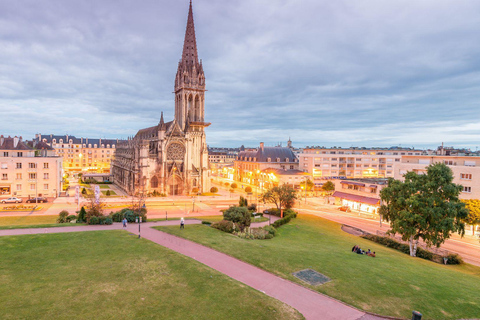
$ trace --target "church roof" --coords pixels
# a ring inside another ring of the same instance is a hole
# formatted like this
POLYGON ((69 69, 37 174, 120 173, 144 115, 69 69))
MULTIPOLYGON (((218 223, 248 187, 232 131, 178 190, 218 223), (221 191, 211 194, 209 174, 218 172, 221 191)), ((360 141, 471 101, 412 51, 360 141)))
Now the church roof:
POLYGON ((196 41, 194 23, 192 6, 192 2, 190 0, 190 4, 188 16, 184 44, 182 56, 182 63, 189 65, 198 65, 198 58, 196 41))

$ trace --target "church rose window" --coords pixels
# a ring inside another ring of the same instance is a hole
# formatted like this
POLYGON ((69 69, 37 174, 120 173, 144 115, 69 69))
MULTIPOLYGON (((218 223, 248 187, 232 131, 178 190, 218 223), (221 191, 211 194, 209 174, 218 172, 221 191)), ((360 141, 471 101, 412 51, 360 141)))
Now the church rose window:
POLYGON ((182 144, 178 143, 171 143, 168 147, 167 152, 167 156, 168 160, 182 160, 184 159, 185 149, 182 144))

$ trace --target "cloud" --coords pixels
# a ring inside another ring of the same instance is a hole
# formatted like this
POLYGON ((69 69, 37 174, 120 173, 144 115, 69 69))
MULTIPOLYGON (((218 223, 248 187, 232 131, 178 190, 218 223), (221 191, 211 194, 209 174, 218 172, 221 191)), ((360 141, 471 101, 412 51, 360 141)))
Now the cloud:
MULTIPOLYGON (((208 0, 194 3, 197 43, 207 80, 206 117, 213 124, 207 130, 207 142, 213 146, 257 145, 260 140, 272 145, 291 137, 295 145, 389 146, 398 144, 420 147, 434 147, 442 142, 474 148, 479 144, 480 134, 475 128, 480 117, 480 44, 476 39, 480 31, 479 3, 475 1, 364 1, 360 2, 342 1, 247 0, 239 2, 208 0)), ((88 137, 120 138, 135 134, 137 130, 156 124, 163 109, 167 121, 174 115, 173 89, 177 63, 181 55, 189 1, 63 1, 59 0, 0 2, 0 133, 30 137, 37 133, 66 133, 88 137)))

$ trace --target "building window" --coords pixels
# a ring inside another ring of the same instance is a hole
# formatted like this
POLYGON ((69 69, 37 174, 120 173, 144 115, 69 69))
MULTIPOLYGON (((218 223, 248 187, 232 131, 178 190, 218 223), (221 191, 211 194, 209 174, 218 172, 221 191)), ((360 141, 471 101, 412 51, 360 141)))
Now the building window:
POLYGON ((471 193, 471 187, 464 186, 463 188, 463 192, 467 193, 471 193))
POLYGON ((29 168, 31 169, 35 169, 37 167, 36 164, 37 163, 29 163, 29 168))
POLYGON ((44 190, 48 190, 49 189, 49 185, 48 184, 44 184, 44 190))
POLYGON ((7 163, 1 163, 1 169, 7 169, 8 167, 7 163))
POLYGON ((49 169, 49 163, 44 163, 44 169, 49 169))
POLYGON ((447 165, 454 165, 454 162, 451 160, 444 160, 444 164, 447 165))
POLYGON ((4 152, 4 157, 8 157, 8 152, 4 152))
POLYGON ((6 173, 2 174, 2 180, 8 180, 8 174, 4 174, 6 173))
POLYGON ((22 163, 16 163, 16 169, 21 169, 22 167, 22 163))
POLYGON ((35 190, 35 184, 30 184, 30 190, 35 190))
POLYGON ((18 152, 17 155, 19 157, 23 157, 23 152, 18 152))
POLYGON ((472 174, 466 174, 462 173, 460 176, 461 179, 464 180, 472 180, 472 174))
POLYGON ((19 191, 23 190, 22 189, 22 185, 21 184, 17 184, 16 186, 16 190, 19 191))
POLYGON ((32 180, 36 179, 36 174, 34 173, 29 173, 29 179, 32 180))
POLYGON ((47 179, 45 180, 49 179, 49 173, 44 173, 44 179, 47 179))
POLYGON ((16 180, 21 180, 22 178, 22 173, 17 173, 16 176, 16 180))

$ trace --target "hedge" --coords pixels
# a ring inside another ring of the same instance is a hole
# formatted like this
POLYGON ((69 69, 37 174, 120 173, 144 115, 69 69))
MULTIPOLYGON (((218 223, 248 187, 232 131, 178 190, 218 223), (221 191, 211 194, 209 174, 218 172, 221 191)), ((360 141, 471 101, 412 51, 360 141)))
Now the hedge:
MULTIPOLYGON (((408 244, 404 244, 397 241, 388 237, 384 237, 376 235, 368 234, 370 235, 363 235, 362 237, 369 240, 400 251, 406 254, 410 254, 410 249, 408 244)), ((443 256, 431 252, 419 247, 417 247, 416 257, 442 264, 444 263, 443 256)), ((463 259, 457 254, 449 254, 444 258, 447 258, 447 264, 463 264, 463 259)))

